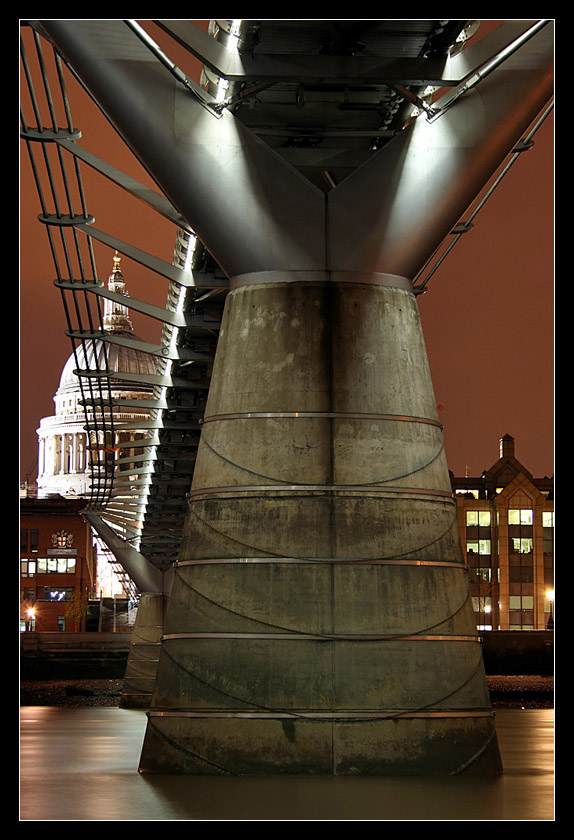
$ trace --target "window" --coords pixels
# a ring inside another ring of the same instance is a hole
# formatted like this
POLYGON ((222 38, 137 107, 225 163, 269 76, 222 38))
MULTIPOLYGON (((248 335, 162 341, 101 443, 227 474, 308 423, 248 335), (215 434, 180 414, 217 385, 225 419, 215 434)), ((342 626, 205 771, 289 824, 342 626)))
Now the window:
POLYGON ((533 538, 511 537, 512 549, 511 549, 513 553, 528 554, 532 552, 533 548, 533 538))
POLYGON ((42 599, 44 601, 68 601, 72 600, 74 590, 73 587, 44 587, 42 599))
POLYGON ((58 631, 62 631, 61 632, 65 631, 65 616, 58 616, 58 631))
POLYGON ((530 594, 524 594, 520 595, 509 595, 509 629, 534 629, 534 596, 530 594))
POLYGON ((468 510, 466 513, 466 522, 467 526, 490 526, 491 522, 491 516, 490 511, 478 511, 468 510))
POLYGON ((534 607, 534 597, 525 595, 521 596, 514 596, 510 595, 509 598, 509 608, 512 610, 521 609, 525 609, 532 610, 534 607))
POLYGON ((469 569, 471 583, 476 584, 490 583, 492 580, 492 571, 490 567, 478 566, 474 566, 469 569))
POLYGON ((543 527, 554 527, 554 512, 546 512, 546 511, 542 513, 542 521, 543 527))
POLYGON ((36 560, 21 560, 21 577, 34 577, 36 573, 36 560))
POLYGON ((492 630, 492 602, 490 596, 484 597, 473 597, 472 599, 474 611, 476 615, 477 625, 477 630, 492 630))
POLYGON ((37 574, 75 574, 76 570, 76 558, 49 557, 47 558, 38 558, 37 563, 37 574))
POLYGON ((491 555, 491 540, 467 540, 467 553, 471 553, 485 555, 491 555))
MULTIPOLYGON (((554 552, 554 531, 552 527, 547 526, 543 528, 543 554, 552 557, 554 552)), ((545 559, 545 566, 546 564, 546 557, 545 559)))
POLYGON ((508 525, 533 525, 533 511, 525 509, 508 509, 508 525))

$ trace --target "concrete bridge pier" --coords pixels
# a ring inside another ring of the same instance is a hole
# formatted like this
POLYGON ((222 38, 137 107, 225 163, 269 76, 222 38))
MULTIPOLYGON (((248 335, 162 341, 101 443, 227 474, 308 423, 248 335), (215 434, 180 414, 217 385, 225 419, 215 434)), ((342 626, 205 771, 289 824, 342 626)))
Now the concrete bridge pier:
POLYGON ((166 594, 153 592, 141 594, 138 607, 120 700, 120 708, 149 708, 152 699, 166 612, 169 598, 166 594))
POLYGON ((261 774, 403 774, 499 771, 500 761, 445 459, 417 307, 409 282, 397 277, 317 273, 301 277, 241 278, 230 295, 213 378, 184 537, 180 552, 140 768, 141 772, 261 774))
POLYGON ((165 617, 173 579, 173 569, 162 572, 155 567, 128 542, 114 532, 110 525, 99 515, 92 511, 84 511, 83 516, 102 540, 136 585, 141 593, 124 678, 120 703, 120 708, 149 708, 153 692, 159 656, 160 642, 164 628, 165 617))

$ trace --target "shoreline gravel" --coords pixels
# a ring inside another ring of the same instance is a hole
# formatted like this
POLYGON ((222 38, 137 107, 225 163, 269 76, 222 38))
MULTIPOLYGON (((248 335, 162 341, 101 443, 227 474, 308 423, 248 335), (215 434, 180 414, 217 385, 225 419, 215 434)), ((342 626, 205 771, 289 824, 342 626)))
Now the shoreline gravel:
MULTIPOLYGON (((119 707, 123 683, 123 679, 79 679, 77 680, 22 681, 20 687, 20 706, 81 707, 119 707)), ((554 680, 553 676, 519 675, 517 676, 488 676, 487 681, 493 708, 554 708, 554 680)))

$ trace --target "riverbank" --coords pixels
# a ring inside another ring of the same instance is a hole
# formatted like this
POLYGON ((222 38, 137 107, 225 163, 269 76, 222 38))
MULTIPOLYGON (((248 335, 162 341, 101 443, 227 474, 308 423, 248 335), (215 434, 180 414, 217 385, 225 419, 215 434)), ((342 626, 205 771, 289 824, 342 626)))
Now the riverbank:
MULTIPOLYGON (((78 707, 119 707, 123 679, 79 679, 74 680, 22 681, 20 693, 20 706, 78 707)), ((487 680, 493 709, 510 709, 533 708, 546 709, 554 707, 554 679, 550 676, 525 676, 488 676, 487 680)))

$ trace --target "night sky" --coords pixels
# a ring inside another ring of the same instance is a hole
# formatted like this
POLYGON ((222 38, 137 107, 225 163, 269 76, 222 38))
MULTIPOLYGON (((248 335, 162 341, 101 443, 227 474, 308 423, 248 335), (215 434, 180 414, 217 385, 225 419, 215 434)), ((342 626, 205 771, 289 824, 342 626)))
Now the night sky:
MULTIPOLYGON (((554 473, 554 121, 551 115, 536 135, 534 148, 523 153, 475 220, 473 230, 463 236, 429 283, 427 294, 418 297, 440 419, 443 424, 448 467, 457 475, 478 475, 498 459, 498 441, 506 432, 516 439, 516 456, 536 478, 554 473)), ((52 285, 55 276, 47 235, 37 218, 40 208, 24 143, 21 148, 20 291, 20 480, 36 480, 37 428, 42 417, 54 414, 53 400, 63 366, 72 351, 59 290, 52 285)), ((83 165, 82 175, 89 212, 96 217, 95 227, 171 262, 176 228, 83 165)), ((82 131, 81 145, 144 183, 154 185, 84 93, 71 81, 67 82, 74 122, 82 131)), ((167 283, 123 256, 121 266, 130 295, 165 306, 167 283)), ((136 333, 147 340, 159 341, 160 325, 132 313, 136 333)), ((112 250, 94 243, 99 280, 106 280, 112 269, 112 250)), ((198 79, 198 63, 182 50, 169 47, 169 55, 190 77, 198 79)), ((485 30, 497 22, 485 22, 485 30)), ((207 21, 196 21, 205 28, 207 21)))

